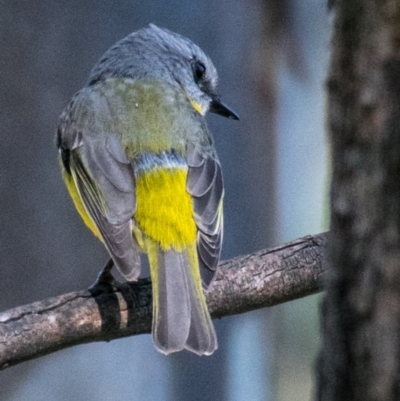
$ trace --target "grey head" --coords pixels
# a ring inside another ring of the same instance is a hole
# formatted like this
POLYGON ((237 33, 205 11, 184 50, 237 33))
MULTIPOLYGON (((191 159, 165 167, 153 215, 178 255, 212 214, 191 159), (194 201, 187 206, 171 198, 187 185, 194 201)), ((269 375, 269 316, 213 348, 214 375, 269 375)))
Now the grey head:
POLYGON ((88 85, 93 85, 97 82, 112 77, 125 77, 133 79, 151 78, 161 80, 177 87, 185 92, 189 99, 197 105, 196 110, 204 115, 208 111, 213 112, 232 119, 239 119, 236 113, 230 109, 220 101, 216 93, 216 89, 218 78, 217 72, 211 60, 201 49, 190 40, 168 30, 151 25, 129 35, 111 47, 103 56, 90 74, 88 85))

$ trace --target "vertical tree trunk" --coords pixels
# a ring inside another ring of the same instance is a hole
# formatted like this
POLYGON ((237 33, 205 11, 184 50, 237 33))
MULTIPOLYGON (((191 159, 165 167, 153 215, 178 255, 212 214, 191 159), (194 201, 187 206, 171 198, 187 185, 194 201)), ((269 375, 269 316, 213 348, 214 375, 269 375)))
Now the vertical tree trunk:
POLYGON ((332 244, 331 249, 332 273, 329 278, 323 306, 323 346, 317 368, 317 399, 325 401, 342 400, 400 400, 400 122, 400 2, 396 0, 336 0, 335 21, 328 89, 328 125, 332 144, 333 174, 331 193, 332 244))

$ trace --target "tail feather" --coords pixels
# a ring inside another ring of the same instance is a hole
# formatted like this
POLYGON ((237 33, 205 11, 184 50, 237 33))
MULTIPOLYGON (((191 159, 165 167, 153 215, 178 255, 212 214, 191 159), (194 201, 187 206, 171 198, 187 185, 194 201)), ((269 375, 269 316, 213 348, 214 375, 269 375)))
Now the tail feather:
POLYGON ((157 349, 164 354, 169 354, 183 349, 187 349, 199 355, 211 355, 217 347, 216 334, 206 304, 200 277, 195 244, 180 252, 173 250, 163 251, 153 240, 148 240, 146 245, 149 259, 153 290, 153 340, 157 349))
POLYGON ((166 354, 182 350, 187 338, 190 326, 190 300, 188 292, 188 285, 182 258, 179 253, 172 251, 167 252, 157 249, 157 264, 154 270, 151 266, 153 281, 157 281, 157 286, 153 286, 153 338, 157 348, 162 352, 166 354), (152 272, 157 268, 157 272, 152 272))
POLYGON ((209 314, 207 310, 205 312, 197 300, 190 299, 193 306, 191 309, 191 321, 189 333, 185 346, 185 348, 199 355, 211 355, 218 347, 216 334, 209 314))

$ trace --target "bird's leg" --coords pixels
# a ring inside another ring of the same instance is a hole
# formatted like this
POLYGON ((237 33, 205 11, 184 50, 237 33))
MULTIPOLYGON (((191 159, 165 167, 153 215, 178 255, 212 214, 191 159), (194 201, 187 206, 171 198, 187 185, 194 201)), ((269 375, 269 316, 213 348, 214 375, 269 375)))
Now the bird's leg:
POLYGON ((98 275, 95 282, 87 289, 90 291, 97 290, 102 287, 107 287, 111 286, 113 287, 117 287, 119 283, 116 281, 111 273, 112 268, 114 264, 113 260, 110 258, 98 275))

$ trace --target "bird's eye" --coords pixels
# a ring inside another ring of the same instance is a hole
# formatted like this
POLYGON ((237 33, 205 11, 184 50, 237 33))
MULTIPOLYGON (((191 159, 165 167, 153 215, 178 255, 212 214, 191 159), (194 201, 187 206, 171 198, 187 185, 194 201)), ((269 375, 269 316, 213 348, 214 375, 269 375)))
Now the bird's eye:
POLYGON ((204 64, 200 61, 195 61, 193 64, 193 70, 194 78, 196 82, 197 83, 203 79, 206 71, 206 68, 204 64))

